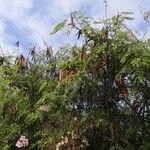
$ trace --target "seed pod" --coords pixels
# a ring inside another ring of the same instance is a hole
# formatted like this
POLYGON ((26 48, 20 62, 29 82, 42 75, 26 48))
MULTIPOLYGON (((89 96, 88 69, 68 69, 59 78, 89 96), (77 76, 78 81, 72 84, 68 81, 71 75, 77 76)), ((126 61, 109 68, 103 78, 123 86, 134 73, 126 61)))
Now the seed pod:
POLYGON ((5 63, 5 58, 1 56, 0 57, 0 66, 3 65, 4 61, 5 63))
POLYGON ((35 60, 35 54, 36 54, 35 50, 35 46, 30 50, 31 52, 32 60, 36 61, 35 60))
POLYGON ((78 54, 75 49, 72 49, 72 57, 74 57, 78 56, 78 54))
POLYGON ((17 55, 15 63, 18 67, 18 71, 22 72, 21 73, 25 72, 26 68, 27 70, 27 65, 25 57, 22 55, 18 56, 17 55))
POLYGON ((15 46, 19 48, 20 43, 19 42, 18 40, 15 45, 15 46))
POLYGON ((47 61, 50 57, 51 59, 52 53, 52 48, 51 47, 47 47, 46 53, 47 61))
POLYGON ((74 23, 73 14, 71 12, 71 24, 74 29, 75 24, 74 23))
POLYGON ((81 55, 81 59, 84 63, 85 61, 87 56, 86 51, 86 49, 85 44, 82 48, 81 55))

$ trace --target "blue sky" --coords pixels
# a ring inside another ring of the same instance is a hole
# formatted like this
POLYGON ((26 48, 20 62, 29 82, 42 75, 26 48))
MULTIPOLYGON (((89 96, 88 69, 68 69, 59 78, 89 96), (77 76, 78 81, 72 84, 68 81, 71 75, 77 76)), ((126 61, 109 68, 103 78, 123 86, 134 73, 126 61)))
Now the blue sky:
MULTIPOLYGON (((68 43, 79 43, 76 39, 73 34, 70 38, 64 35, 62 32, 52 37, 50 35, 51 30, 52 32, 52 27, 59 22, 63 21, 68 15, 70 10, 79 10, 82 8, 87 11, 89 16, 98 17, 104 17, 104 5, 103 0, 0 0, 0 44, 5 54, 10 53, 15 53, 14 48, 15 50, 14 44, 15 46, 16 41, 20 41, 24 45, 28 47, 32 47, 34 45, 43 49, 44 47, 42 40, 40 36, 42 36, 46 42, 53 46, 54 51, 57 51, 61 45, 62 46, 68 43)), ((115 15, 119 11, 130 11, 134 12, 135 21, 129 24, 132 29, 137 30, 142 34, 144 31, 144 25, 140 11, 140 7, 145 11, 150 10, 150 0, 108 0, 108 8, 109 16, 115 15)), ((150 34, 150 30, 147 34, 147 38, 150 34)), ((29 51, 25 48, 23 48, 24 51, 29 51)), ((21 49, 20 51, 19 53, 21 53, 21 49)))

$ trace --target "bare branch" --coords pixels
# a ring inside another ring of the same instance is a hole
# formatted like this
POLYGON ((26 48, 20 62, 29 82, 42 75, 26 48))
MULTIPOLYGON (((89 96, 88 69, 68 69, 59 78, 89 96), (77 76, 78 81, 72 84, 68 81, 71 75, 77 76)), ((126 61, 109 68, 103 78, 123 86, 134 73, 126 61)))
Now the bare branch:
POLYGON ((133 37, 138 41, 139 41, 139 40, 134 34, 132 30, 128 28, 128 26, 124 24, 122 24, 124 28, 128 30, 133 37))

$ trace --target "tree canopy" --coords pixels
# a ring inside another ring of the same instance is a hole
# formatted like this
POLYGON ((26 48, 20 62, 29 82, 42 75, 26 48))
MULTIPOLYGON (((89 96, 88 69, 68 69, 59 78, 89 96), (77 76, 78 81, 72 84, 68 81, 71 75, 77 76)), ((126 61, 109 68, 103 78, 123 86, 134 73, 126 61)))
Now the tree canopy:
POLYGON ((150 150, 150 55, 150 39, 142 40, 136 36, 126 24, 126 20, 132 20, 130 12, 123 12, 111 18, 101 19, 96 19, 86 16, 80 12, 71 12, 70 17, 56 26, 51 34, 56 34, 60 30, 65 28, 68 35, 73 30, 77 32, 77 39, 82 39, 84 45, 80 46, 72 46, 68 45, 63 47, 54 55, 52 48, 46 45, 45 50, 38 52, 36 47, 31 48, 28 55, 26 57, 22 55, 17 56, 15 61, 9 57, 4 56, 0 56, 0 149, 5 150, 25 149, 30 150, 122 150, 150 150))

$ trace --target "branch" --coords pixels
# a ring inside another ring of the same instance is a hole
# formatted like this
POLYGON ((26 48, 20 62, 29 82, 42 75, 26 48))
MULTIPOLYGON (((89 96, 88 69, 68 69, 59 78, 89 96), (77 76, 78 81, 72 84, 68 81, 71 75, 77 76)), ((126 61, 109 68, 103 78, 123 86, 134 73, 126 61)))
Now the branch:
POLYGON ((77 27, 75 27, 79 30, 84 29, 83 28, 83 27, 81 23, 79 21, 74 12, 71 12, 78 24, 80 25, 81 29, 80 29, 77 27))
POLYGON ((139 40, 134 34, 132 30, 127 27, 127 25, 123 24, 122 24, 124 28, 128 30, 135 39, 139 42, 139 40))
POLYGON ((143 37, 142 38, 142 42, 147 32, 147 23, 150 27, 150 22, 148 20, 148 16, 145 17, 141 7, 140 6, 140 11, 143 18, 146 22, 146 25, 143 37))

